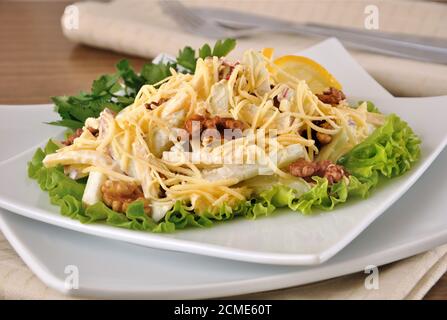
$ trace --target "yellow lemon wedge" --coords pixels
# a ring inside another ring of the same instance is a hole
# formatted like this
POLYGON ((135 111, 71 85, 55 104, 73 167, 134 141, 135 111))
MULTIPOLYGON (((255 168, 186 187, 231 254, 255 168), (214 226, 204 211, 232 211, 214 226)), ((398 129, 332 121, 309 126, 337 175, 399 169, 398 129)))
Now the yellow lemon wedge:
MULTIPOLYGON (((272 61, 274 52, 274 49, 272 48, 263 48, 261 52, 261 53, 264 57, 270 61, 272 61)), ((267 70, 271 73, 275 72, 274 71, 274 68, 269 64, 267 66, 267 70)))
MULTIPOLYGON (((333 75, 328 72, 325 68, 313 60, 306 57, 300 56, 287 55, 275 59, 273 63, 286 73, 300 80, 305 80, 313 94, 320 93, 331 87, 341 90, 342 88, 341 84, 337 81, 333 75)), ((276 69, 275 73, 277 78, 281 81, 287 82, 290 79, 284 74, 276 69)))
POLYGON ((274 50, 273 48, 263 48, 261 52, 263 56, 269 60, 271 60, 273 56, 274 50))

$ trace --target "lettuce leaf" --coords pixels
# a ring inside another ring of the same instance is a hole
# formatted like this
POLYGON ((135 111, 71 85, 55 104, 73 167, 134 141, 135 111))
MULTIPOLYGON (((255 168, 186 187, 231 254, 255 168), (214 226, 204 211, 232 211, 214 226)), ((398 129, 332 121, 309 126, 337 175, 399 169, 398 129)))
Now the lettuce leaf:
POLYGON ((366 102, 367 106, 367 111, 373 113, 381 113, 379 109, 377 108, 373 102, 369 101, 358 101, 357 106, 357 107, 361 105, 362 103, 366 102))
POLYGON ((368 184, 369 188, 374 187, 379 181, 380 177, 392 178, 400 175, 409 170, 412 166, 420 157, 420 145, 421 141, 409 126, 395 114, 392 114, 387 117, 384 125, 378 128, 367 138, 360 144, 356 146, 349 152, 339 159, 338 163, 344 166, 350 173, 358 178, 360 182, 368 184))
POLYGON ((56 151, 60 147, 50 140, 44 149, 38 149, 28 164, 28 173, 29 177, 36 180, 41 189, 48 192, 51 203, 60 207, 61 214, 84 223, 101 222, 110 225, 127 229, 160 233, 165 233, 190 227, 205 228, 217 223, 233 219, 240 216, 251 219, 272 214, 278 208, 286 208, 309 215, 315 209, 328 211, 354 197, 364 198, 368 196, 370 189, 376 186, 382 178, 392 178, 408 171, 420 155, 420 139, 416 136, 408 125, 397 116, 393 114, 387 117, 385 124, 377 129, 365 140, 339 159, 338 163, 344 166, 350 174, 350 177, 330 186, 326 178, 313 177, 314 185, 311 189, 303 194, 299 194, 297 190, 284 185, 278 184, 250 199, 242 202, 233 207, 224 204, 216 211, 207 211, 200 213, 196 213, 188 209, 188 204, 177 201, 161 221, 157 223, 150 217, 144 213, 144 204, 140 201, 136 201, 129 205, 125 214, 114 211, 101 202, 86 208, 82 205, 82 197, 85 186, 85 181, 76 181, 69 178, 64 174, 62 167, 50 168, 45 168, 42 163, 45 156, 56 151))
POLYGON ((378 128, 365 140, 339 159, 338 163, 344 166, 350 174, 349 180, 343 180, 330 186, 326 178, 313 177, 315 184, 312 189, 298 197, 293 196, 295 191, 283 186, 277 186, 260 195, 264 203, 268 203, 277 208, 286 206, 295 211, 299 211, 305 214, 311 213, 313 208, 324 210, 331 210, 338 204, 346 202, 348 198, 355 197, 365 198, 369 195, 369 191, 378 184, 381 178, 391 178, 401 175, 410 169, 420 156, 420 140, 409 126, 395 114, 391 114, 386 119, 384 125, 378 128))
POLYGON ((343 180, 335 184, 330 185, 327 179, 315 176, 313 179, 315 184, 310 190, 303 194, 298 195, 296 190, 284 185, 277 185, 268 190, 261 193, 255 201, 258 208, 261 204, 269 214, 277 208, 282 208, 287 207, 294 211, 298 211, 304 214, 308 214, 312 213, 312 209, 319 209, 328 211, 333 209, 336 205, 347 201, 349 195, 362 197, 366 197, 367 193, 364 184, 360 183, 358 179, 354 176, 350 176, 349 179, 343 180))

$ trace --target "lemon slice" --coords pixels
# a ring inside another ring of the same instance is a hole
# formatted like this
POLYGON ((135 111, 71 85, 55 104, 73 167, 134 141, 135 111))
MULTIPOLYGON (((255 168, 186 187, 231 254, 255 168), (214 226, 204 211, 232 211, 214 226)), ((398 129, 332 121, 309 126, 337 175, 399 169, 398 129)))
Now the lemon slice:
POLYGON ((261 52, 263 56, 269 60, 271 60, 273 56, 274 50, 273 48, 263 48, 261 52))
MULTIPOLYGON (((320 93, 332 86, 340 91, 342 88, 341 84, 337 81, 333 75, 328 72, 325 68, 313 60, 306 57, 301 56, 285 55, 274 60, 274 64, 280 68, 283 71, 297 79, 301 80, 305 80, 311 90, 314 94, 320 93)), ((290 81, 288 77, 277 70, 275 72, 277 79, 281 82, 286 82, 290 81)))
MULTIPOLYGON (((263 48, 261 52, 264 57, 270 61, 272 61, 274 52, 274 49, 272 48, 263 48)), ((274 71, 274 68, 270 65, 272 64, 268 64, 267 66, 267 70, 271 73, 275 72, 274 71)))

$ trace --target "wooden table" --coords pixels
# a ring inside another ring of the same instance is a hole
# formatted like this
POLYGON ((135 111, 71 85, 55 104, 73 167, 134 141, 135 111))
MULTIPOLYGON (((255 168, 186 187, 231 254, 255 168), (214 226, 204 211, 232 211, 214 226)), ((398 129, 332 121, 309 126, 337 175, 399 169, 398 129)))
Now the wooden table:
MULTIPOLYGON (((60 26, 60 18, 64 9, 68 2, 28 2, 14 1, 0 3, 0 104, 26 104, 49 103, 50 96, 76 93, 81 90, 88 90, 93 79, 102 74, 113 72, 115 63, 120 59, 126 57, 138 69, 146 60, 83 46, 76 45, 68 41, 63 37, 60 26)), ((425 299, 447 299, 447 273, 428 294, 425 299)))

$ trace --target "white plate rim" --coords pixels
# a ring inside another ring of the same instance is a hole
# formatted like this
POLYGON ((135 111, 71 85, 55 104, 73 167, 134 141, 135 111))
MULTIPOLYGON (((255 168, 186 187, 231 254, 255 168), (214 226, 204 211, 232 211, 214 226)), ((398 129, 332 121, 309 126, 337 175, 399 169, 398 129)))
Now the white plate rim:
MULTIPOLYGON (((324 268, 326 273, 313 274, 311 270, 300 271, 239 281, 222 282, 215 284, 199 284, 182 287, 168 286, 152 286, 146 290, 136 290, 129 288, 118 290, 90 287, 83 287, 79 289, 72 289, 65 286, 65 282, 55 276, 43 265, 39 263, 32 253, 20 240, 15 234, 13 229, 8 223, 5 215, 14 213, 7 213, 0 209, 0 228, 11 245, 29 268, 48 286, 68 296, 79 297, 124 298, 129 299, 138 298, 161 299, 183 299, 188 298, 193 299, 216 298, 220 297, 240 295, 292 287, 316 282, 362 271, 368 265, 380 266, 409 257, 443 244, 447 242, 447 230, 407 243, 370 255, 347 261, 339 262, 332 266, 319 265, 314 268, 324 268)), ((43 223, 38 221, 34 223, 43 223)))

